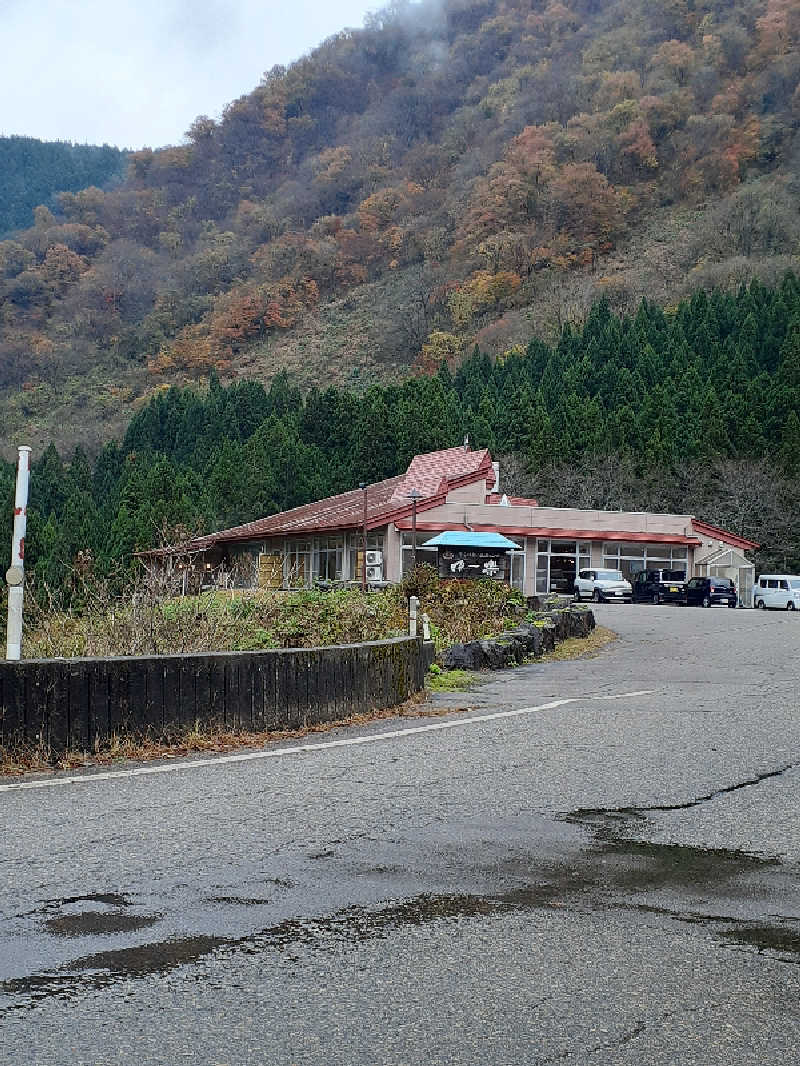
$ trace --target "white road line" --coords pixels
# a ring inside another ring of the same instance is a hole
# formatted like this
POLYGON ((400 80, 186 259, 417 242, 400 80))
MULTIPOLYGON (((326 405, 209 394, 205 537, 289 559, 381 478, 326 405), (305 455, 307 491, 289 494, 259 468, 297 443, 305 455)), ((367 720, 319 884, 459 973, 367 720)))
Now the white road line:
POLYGON ((572 697, 560 699, 534 706, 467 717, 463 716, 446 721, 323 742, 289 746, 210 758, 178 761, 164 764, 142 766, 126 770, 108 771, 29 781, 0 784, 0 792, 7 792, 81 784, 218 766, 228 764, 275 758, 336 748, 374 743, 413 735, 464 727, 487 722, 535 713, 582 701, 609 701, 651 695, 655 690, 642 690, 616 694, 572 697))

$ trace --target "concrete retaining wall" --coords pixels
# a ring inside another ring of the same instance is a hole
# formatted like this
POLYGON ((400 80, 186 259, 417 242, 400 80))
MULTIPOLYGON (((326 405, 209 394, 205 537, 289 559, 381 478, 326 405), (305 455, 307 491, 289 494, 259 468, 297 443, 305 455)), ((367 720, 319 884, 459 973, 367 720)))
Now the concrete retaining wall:
POLYGON ((290 730, 398 705, 424 687, 424 675, 433 658, 433 646, 408 637, 354 645, 253 652, 61 660, 26 660, 0 663, 0 747, 13 751, 21 747, 37 747, 56 757, 68 750, 90 750, 116 736, 169 738, 196 726, 233 732, 290 730))

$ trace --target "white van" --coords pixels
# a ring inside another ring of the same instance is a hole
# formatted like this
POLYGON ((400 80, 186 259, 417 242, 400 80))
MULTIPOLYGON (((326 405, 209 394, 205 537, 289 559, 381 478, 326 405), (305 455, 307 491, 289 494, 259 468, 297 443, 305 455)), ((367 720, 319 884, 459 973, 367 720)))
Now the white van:
POLYGON ((764 574, 759 577, 753 588, 753 602, 755 607, 763 609, 768 608, 776 608, 790 610, 800 610, 800 575, 784 575, 764 574))

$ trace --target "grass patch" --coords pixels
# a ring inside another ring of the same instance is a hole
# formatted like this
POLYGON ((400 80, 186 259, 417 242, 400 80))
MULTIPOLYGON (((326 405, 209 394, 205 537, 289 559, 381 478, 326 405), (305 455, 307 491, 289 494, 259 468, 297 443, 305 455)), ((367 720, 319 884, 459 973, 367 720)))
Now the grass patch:
POLYGON ((587 638, 569 638, 557 644, 555 650, 531 661, 541 662, 564 661, 596 657, 605 647, 618 639, 618 634, 604 626, 596 626, 587 638))
POLYGON ((473 672, 457 669, 447 671, 437 667, 432 667, 425 678, 425 687, 429 692, 460 691, 467 690, 475 685, 480 679, 479 675, 473 672))

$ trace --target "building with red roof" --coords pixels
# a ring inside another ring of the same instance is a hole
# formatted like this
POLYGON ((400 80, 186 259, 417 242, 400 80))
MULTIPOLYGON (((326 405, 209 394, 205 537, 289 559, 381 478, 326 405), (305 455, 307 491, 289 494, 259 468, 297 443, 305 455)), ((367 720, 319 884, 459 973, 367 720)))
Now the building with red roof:
POLYGON ((752 584, 753 566, 744 553, 759 545, 689 515, 542 507, 535 500, 506 495, 501 489, 499 467, 486 449, 472 451, 465 445, 416 456, 404 474, 193 540, 182 547, 146 555, 191 558, 191 566, 246 586, 301 587, 330 582, 362 581, 366 551, 366 580, 373 585, 398 582, 410 568, 415 554, 418 562, 436 563, 436 548, 426 549, 425 542, 443 531, 498 532, 516 543, 510 566, 511 583, 526 595, 571 591, 578 571, 590 567, 619 569, 628 577, 645 568, 685 569, 688 575, 733 576, 744 602, 749 602, 747 583, 752 584))

